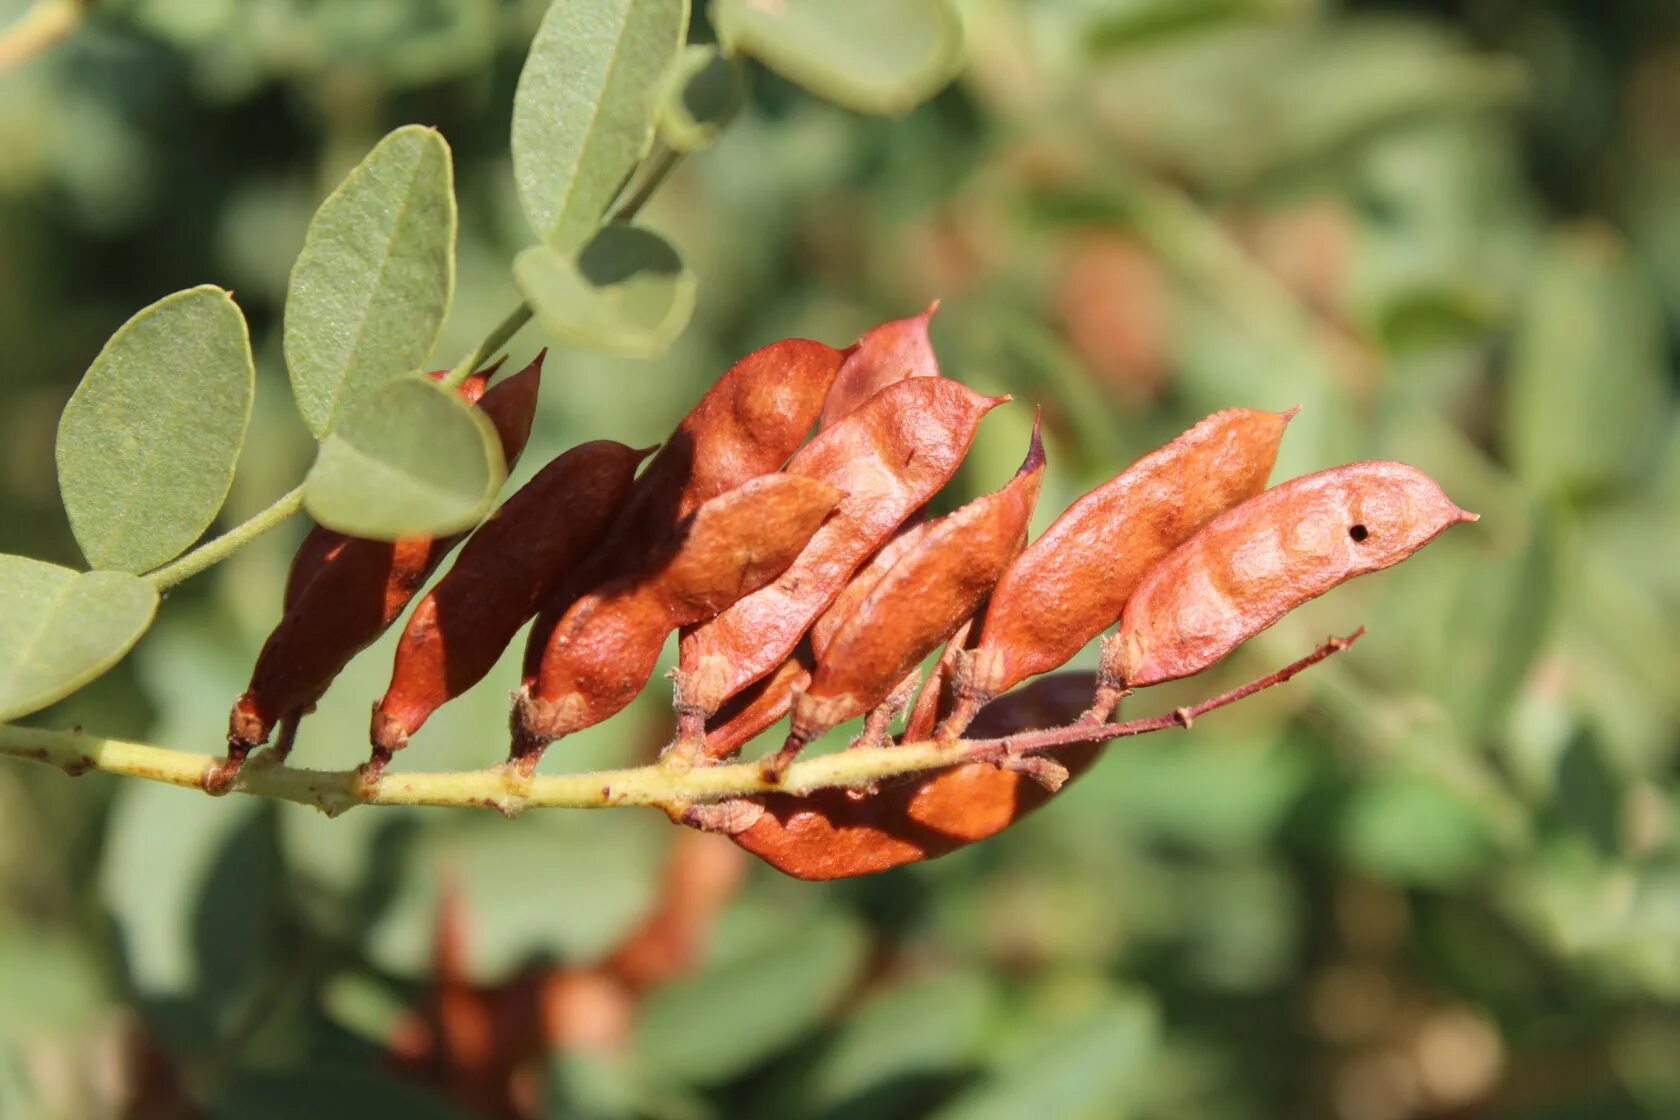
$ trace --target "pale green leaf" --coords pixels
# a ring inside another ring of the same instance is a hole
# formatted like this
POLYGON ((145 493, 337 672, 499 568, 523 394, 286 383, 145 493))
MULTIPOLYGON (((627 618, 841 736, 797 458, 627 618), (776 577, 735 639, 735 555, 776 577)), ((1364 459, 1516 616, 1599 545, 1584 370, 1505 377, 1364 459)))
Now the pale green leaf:
POLYGON ((496 430, 480 410, 464 404, 456 393, 426 378, 406 378, 380 387, 351 410, 323 443, 306 481, 305 506, 317 522, 339 531, 366 538, 389 539, 412 535, 443 535, 470 529, 487 513, 506 473, 496 430))
POLYGON ((754 0, 715 0, 711 16, 726 50, 752 56, 781 75, 828 100, 863 113, 901 114, 933 96, 955 76, 963 62, 961 22, 949 0, 854 0, 840 5, 829 0, 779 0, 774 5, 754 0))
POLYGON ((867 945, 862 929, 852 920, 836 913, 816 916, 747 954, 651 992, 637 1026, 637 1048, 644 1062, 683 1081, 706 1085, 725 1081, 793 1043, 833 1008, 864 968, 867 945))
POLYGON ((132 647, 149 625, 159 600, 151 584, 126 573, 104 571, 82 572, 23 557, 0 554, 0 720, 8 720, 44 708, 104 673, 132 647))
POLYGON ((56 456, 62 497, 77 541, 93 567, 135 572, 147 570, 169 561, 193 543, 213 521, 229 489, 250 416, 255 376, 246 324, 228 292, 210 285, 170 294, 136 314, 113 335, 95 359, 63 411, 57 434, 56 456))
POLYGON ((299 410, 315 436, 323 439, 355 404, 377 388, 422 366, 430 355, 452 300, 455 276, 456 209, 451 154, 446 141, 433 129, 411 124, 395 130, 380 141, 316 212, 291 275, 284 314, 284 350, 299 410))
POLYGON ((534 230, 547 242, 563 249, 578 245, 597 227, 620 187, 649 149, 661 78, 684 38, 688 17, 688 0, 558 0, 550 7, 532 45, 515 94, 511 141, 516 183, 523 208, 534 230))
POLYGON ((661 355, 689 323, 696 299, 696 281, 673 247, 658 235, 639 227, 619 224, 604 228, 575 254, 564 254, 540 245, 521 252, 514 264, 515 279, 542 326, 559 339, 582 347, 623 355, 649 357, 661 355))
POLYGON ((1510 458, 1523 480, 1552 492, 1590 490, 1626 482, 1653 464, 1663 418, 1667 416, 1664 329, 1658 304, 1648 282, 1620 239, 1608 230, 1588 226, 1557 238, 1541 253, 1520 319, 1510 361, 1507 430, 1510 458))
POLYGON ((744 105, 746 93, 744 69, 738 61, 723 56, 714 45, 691 45, 677 56, 667 74, 660 100, 658 123, 660 135, 673 151, 690 152, 709 147, 744 105))

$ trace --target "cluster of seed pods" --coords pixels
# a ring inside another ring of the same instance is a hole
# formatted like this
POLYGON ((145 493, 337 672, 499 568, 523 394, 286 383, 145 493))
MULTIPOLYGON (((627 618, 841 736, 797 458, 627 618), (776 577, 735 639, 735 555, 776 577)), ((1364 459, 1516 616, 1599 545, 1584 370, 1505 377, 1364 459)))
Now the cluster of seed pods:
MULTIPOLYGON (((1394 565, 1467 515, 1419 470, 1388 461, 1347 465, 1265 489, 1290 412, 1235 408, 1213 414, 1074 502, 1036 541, 1027 538, 1046 464, 1037 422, 1021 469, 997 490, 930 520, 924 509, 959 469, 985 415, 1009 399, 986 397, 941 374, 928 337, 934 308, 878 327, 845 352, 801 339, 771 344, 739 361, 715 383, 638 476, 645 451, 602 440, 569 450, 544 468, 469 539, 452 568, 415 609, 399 642, 391 684, 374 709, 368 783, 436 709, 484 677, 523 624, 534 617, 512 713, 510 764, 528 776, 551 743, 613 716, 646 688, 669 636, 680 633, 675 695, 679 731, 663 762, 674 771, 719 763, 791 713, 786 743, 758 765, 773 785, 808 742, 855 717, 865 717, 854 746, 890 746, 893 723, 908 712, 901 742, 986 743, 1066 725, 1082 733, 1025 754, 1002 750, 861 789, 774 792, 720 804, 667 806, 676 821, 729 833, 740 846, 789 874, 817 880, 863 874, 936 856, 994 834, 1039 805, 1090 764, 1118 701, 1131 690, 1200 672, 1299 605, 1354 576, 1394 565), (1097 673, 1056 672, 1111 626, 1097 673), (925 682, 918 667, 944 646, 925 682)), ((355 542, 316 530, 300 550, 277 627, 231 720, 229 773, 281 720, 290 731, 352 655, 389 625, 453 541, 355 542)), ((482 395, 511 461, 530 427, 538 363, 482 395)), ((461 388, 469 400, 484 390, 481 376, 461 388)))

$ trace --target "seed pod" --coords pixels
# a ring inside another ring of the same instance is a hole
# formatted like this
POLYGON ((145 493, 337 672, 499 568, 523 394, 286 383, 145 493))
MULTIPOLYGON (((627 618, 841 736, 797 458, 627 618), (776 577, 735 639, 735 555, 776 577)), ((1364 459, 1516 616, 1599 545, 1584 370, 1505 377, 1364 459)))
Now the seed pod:
POLYGON ((548 641, 536 678, 516 693, 513 717, 516 756, 528 770, 549 741, 600 722, 625 707, 648 683, 667 634, 679 626, 700 622, 774 578, 792 562, 842 497, 835 487, 798 475, 774 474, 755 479, 701 506, 663 550, 664 561, 647 573, 621 577, 578 599, 562 618, 548 641))
POLYGON ((883 323, 866 332, 848 354, 823 407, 819 424, 824 430, 855 410, 886 385, 906 378, 939 375, 939 365, 928 334, 929 321, 940 305, 936 299, 918 316, 883 323))
POLYGON ((698 506, 756 477, 778 470, 810 432, 846 355, 814 340, 790 339, 769 344, 739 360, 721 376, 682 421, 639 478, 605 539, 568 580, 560 581, 545 598, 527 643, 524 671, 526 684, 534 681, 546 648, 560 617, 581 594, 613 578, 632 574, 652 563, 660 545, 698 506))
POLYGON ((1039 491, 1046 460, 1036 421, 1029 452, 1017 474, 1006 486, 920 528, 902 548, 898 558, 840 622, 818 658, 810 687, 795 701, 790 745, 801 744, 846 720, 864 714, 883 702, 928 653, 949 637, 966 620, 1022 548, 1039 491))
POLYGON ((397 648, 390 687, 374 709, 372 735, 376 762, 401 749, 432 712, 482 679, 552 585, 567 574, 595 546, 621 508, 638 466, 651 449, 633 449, 612 441, 592 441, 559 455, 505 502, 468 540, 448 573, 415 607, 397 648))
MULTIPOLYGON (((987 762, 971 763, 885 785, 876 793, 859 799, 846 790, 826 789, 801 797, 784 794, 761 795, 742 803, 754 810, 736 815, 751 822, 733 837, 737 844, 783 872, 801 879, 828 880, 868 874, 936 857, 998 833, 1046 801, 1051 793, 1023 772, 987 762)), ((1069 722, 1088 704, 1096 683, 1090 672, 1068 672, 1042 678, 989 704, 974 722, 976 737, 992 738, 1069 722)), ((1101 750, 1100 744, 1082 744, 1059 749, 1054 756, 1073 776, 1087 769, 1101 750)))
POLYGON ((1374 461, 1343 466, 1283 483, 1217 518, 1150 571, 1127 604, 1117 640, 1109 648, 1118 654, 1118 664, 1107 666, 1125 687, 1141 687, 1194 674, 1213 664, 1295 608, 1355 576, 1386 568, 1408 557, 1452 525, 1478 518, 1456 506, 1426 474, 1398 462, 1374 461))
POLYGON ((967 452, 982 415, 1008 398, 986 398, 947 378, 904 379, 885 388, 850 415, 816 437, 790 460, 785 471, 827 483, 846 493, 837 510, 795 562, 779 578, 684 637, 680 683, 681 701, 704 713, 715 712, 724 701, 784 662, 815 619, 833 602, 857 568, 916 510, 948 481, 967 452))
POLYGON ((807 687, 811 678, 812 657, 809 650, 802 646, 779 667, 730 699, 705 726, 705 758, 716 761, 730 757, 754 737, 777 722, 791 710, 796 695, 807 687))
MULTIPOLYGON (((249 749, 267 740, 280 718, 299 716, 314 705, 353 656, 377 639, 398 616, 418 588, 460 537, 445 538, 411 537, 389 542, 347 537, 342 547, 325 551, 326 561, 312 578, 290 580, 295 598, 259 653, 249 686, 230 712, 228 777, 249 749)), ((528 437, 540 386, 542 354, 525 369, 484 394, 479 404, 496 429, 508 464, 516 462, 528 437)))
POLYGON ((958 659, 968 651, 970 640, 978 622, 982 621, 987 608, 984 602, 974 616, 964 622, 947 642, 945 648, 923 686, 910 713, 901 741, 908 743, 921 741, 933 736, 938 723, 949 711, 954 697, 951 687, 958 659))
POLYGON ((957 733, 980 704, 1025 679, 1060 666, 1120 617, 1122 607, 1149 569, 1213 517, 1262 491, 1285 427, 1292 414, 1232 409, 1213 414, 1075 502, 1011 565, 993 592, 978 645, 959 665, 956 689, 966 696, 945 733, 957 733))

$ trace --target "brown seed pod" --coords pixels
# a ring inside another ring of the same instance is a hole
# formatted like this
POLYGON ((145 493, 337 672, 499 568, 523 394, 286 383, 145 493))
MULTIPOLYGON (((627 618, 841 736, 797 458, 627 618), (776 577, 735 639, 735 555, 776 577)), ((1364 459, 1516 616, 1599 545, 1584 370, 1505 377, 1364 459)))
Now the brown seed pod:
POLYGON ((824 405, 819 423, 824 430, 852 412, 885 386, 904 378, 939 375, 939 365, 928 334, 929 321, 940 305, 936 299, 920 314, 909 318, 885 322, 866 332, 849 352, 824 405))
POLYGON ((1292 414, 1232 409, 1215 413, 1076 501, 1009 567, 992 594, 977 648, 960 660, 955 688, 963 698, 943 733, 957 734, 980 704, 1025 679, 1061 666, 1120 617, 1122 606, 1151 567, 1217 515, 1262 491, 1285 427, 1292 414))
POLYGON ((947 642, 945 648, 923 686, 910 713, 901 741, 907 743, 925 740, 933 736, 937 725, 951 710, 955 699, 951 686, 958 660, 969 648, 971 638, 979 622, 983 621, 986 606, 984 602, 974 616, 964 622, 947 642))
POLYGON ((899 381, 886 387, 853 413, 816 437, 789 461, 786 472, 823 481, 847 493, 836 512, 794 564, 776 580, 683 637, 679 701, 698 713, 714 713, 724 701, 784 662, 815 619, 833 602, 857 568, 915 511, 946 483, 966 454, 982 415, 1008 398, 986 398, 948 379, 927 377, 899 381))
POLYGON ((1218 517, 1152 569, 1127 603, 1117 641, 1107 647, 1118 659, 1104 668, 1132 689, 1190 675, 1212 665, 1295 608, 1355 576, 1386 568, 1408 557, 1452 525, 1478 518, 1456 506, 1427 474, 1398 462, 1374 461, 1343 466, 1283 483, 1218 517))
POLYGON ((612 441, 592 441, 559 455, 513 495, 472 535, 443 579, 415 607, 396 651, 391 682, 382 700, 375 705, 371 735, 376 765, 406 745, 408 739, 437 708, 483 679, 546 592, 594 547, 620 509, 640 463, 652 449, 633 449, 612 441))
MULTIPOLYGON (((222 772, 225 781, 250 749, 266 741, 279 719, 297 717, 314 705, 352 657, 374 641, 398 616, 422 583, 460 537, 411 537, 388 542, 346 537, 343 546, 323 551, 324 559, 314 577, 292 579, 294 599, 260 651, 248 688, 235 703, 229 722, 229 767, 222 772)), ((508 464, 516 462, 528 437, 540 387, 542 354, 525 369, 484 394, 478 403, 496 428, 508 464)))
POLYGON ((666 636, 678 626, 700 622, 771 580, 794 560, 842 497, 838 489, 799 475, 774 474, 755 479, 702 505, 662 551, 664 560, 647 573, 621 577, 578 599, 557 624, 548 642, 536 678, 516 693, 513 716, 514 756, 529 771, 548 742, 602 721, 626 706, 648 683, 666 636))
POLYGON ((779 470, 811 430, 846 355, 814 340, 790 339, 769 344, 739 360, 719 378, 681 422, 639 478, 604 541, 569 579, 559 581, 542 603, 542 610, 528 637, 524 669, 525 682, 534 681, 548 642, 561 616, 579 596, 610 579, 635 573, 655 560, 657 550, 683 519, 693 514, 700 505, 756 477, 779 470))
POLYGON ((809 685, 813 659, 809 649, 803 645, 779 667, 730 699, 705 725, 705 757, 710 760, 721 760, 732 756, 753 738, 777 722, 791 710, 795 696, 809 685))
MULTIPOLYGON (((1047 801, 1051 792, 1025 772, 988 762, 966 764, 888 784, 873 794, 859 799, 846 790, 826 789, 801 797, 784 794, 761 795, 743 802, 734 820, 749 822, 732 837, 738 845, 785 873, 806 880, 827 880, 863 875, 939 856, 994 835, 1047 801)), ((1067 672, 1044 677, 989 704, 974 721, 975 738, 999 738, 1033 728, 1068 723, 1088 704, 1096 683, 1090 672, 1067 672)), ((1082 744, 1056 750, 1054 757, 1072 777, 1088 768, 1100 752, 1100 745, 1082 744)))
POLYGON ((1000 490, 978 499, 902 538, 897 558, 839 622, 822 647, 812 636, 818 659, 811 684, 795 701, 789 746, 777 758, 788 761, 799 746, 844 721, 871 711, 886 700, 922 659, 962 625, 1022 548, 1041 484, 1045 458, 1036 420, 1029 452, 1016 476, 1000 490))
MULTIPOLYGON (((310 530, 294 555, 283 591, 283 612, 291 607, 308 583, 338 556, 351 538, 345 534, 316 524, 310 530)), ((483 396, 490 379, 506 360, 501 358, 487 367, 468 376, 457 389, 457 393, 467 402, 476 404, 483 396)), ((437 370, 427 375, 436 380, 441 379, 449 371, 437 370)), ((534 360, 539 368, 546 350, 534 360)))

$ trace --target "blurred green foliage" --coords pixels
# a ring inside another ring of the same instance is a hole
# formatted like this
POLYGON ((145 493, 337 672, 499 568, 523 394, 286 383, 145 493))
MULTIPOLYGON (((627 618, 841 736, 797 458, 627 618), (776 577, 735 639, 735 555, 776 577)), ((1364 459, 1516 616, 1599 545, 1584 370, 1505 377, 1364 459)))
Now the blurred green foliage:
MULTIPOLYGON (((685 161, 644 213, 699 279, 695 322, 658 363, 556 348, 539 423, 515 482, 581 439, 655 443, 733 356, 790 333, 839 342, 942 297, 934 335, 949 375, 1047 408, 1051 469, 1039 520, 1212 408, 1301 404, 1277 476, 1387 456, 1422 466, 1484 520, 1394 571, 1328 595, 1254 643, 1217 674, 1139 697, 1133 712, 1162 709, 1297 656, 1328 632, 1371 627, 1356 651, 1184 733, 1124 743, 1042 815, 948 859, 846 884, 805 886, 756 869, 718 917, 696 971, 653 989, 619 1051, 559 1050, 527 1100, 543 1116, 1334 1117, 1667 1117, 1680 1110, 1680 799, 1680 427, 1674 405, 1680 264, 1680 12, 1663 1, 962 0, 968 64, 947 92, 898 120, 853 116, 753 67, 748 106, 715 147, 685 161)), ((435 811, 363 810, 329 822, 303 809, 0 765, 0 1117, 233 1116, 470 1116, 384 1056, 395 1025, 424 1000, 441 889, 453 877, 470 905, 466 976, 490 987, 535 964, 597 961, 654 905, 672 829, 651 814, 532 814, 515 822, 435 811)), ((141 305, 200 282, 237 289, 259 359, 256 411, 225 520, 249 516, 303 476, 312 442, 287 393, 277 314, 313 208, 384 132, 409 121, 438 126, 455 150, 461 213, 459 284, 440 354, 465 354, 517 301, 508 263, 527 244, 506 147, 513 82, 545 5, 534 0, 106 0, 65 43, 0 73, 0 522, 6 551, 77 563, 55 485, 52 434, 63 405, 108 335, 141 305)), ((212 751, 259 642, 278 614, 280 579, 303 526, 292 523, 170 595, 157 624, 122 666, 37 720, 212 751)), ((500 758, 513 660, 426 726, 411 755, 424 768, 483 766, 500 758)), ((382 690, 394 634, 357 660, 304 727, 300 764, 346 766, 364 754, 367 703, 382 690)), ((622 720, 569 740, 550 764, 579 768, 645 758, 670 728, 658 688, 622 720)), ((996 414, 945 504, 993 487, 1012 471, 1031 413, 996 414)), ((517 357, 553 341, 532 325, 512 343, 517 357)), ((26 5, 0 0, 0 27, 26 5)))

